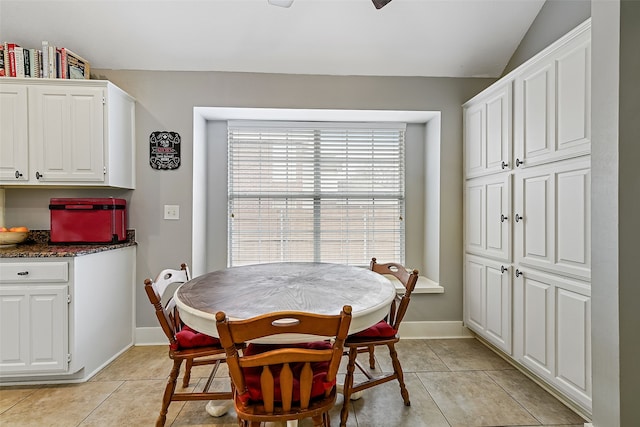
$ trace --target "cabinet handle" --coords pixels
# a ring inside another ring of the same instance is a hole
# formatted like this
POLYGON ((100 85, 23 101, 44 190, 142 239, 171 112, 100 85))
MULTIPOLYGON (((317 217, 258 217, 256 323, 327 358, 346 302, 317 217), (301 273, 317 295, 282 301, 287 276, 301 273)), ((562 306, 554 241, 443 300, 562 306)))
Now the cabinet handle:
POLYGON ((15 178, 18 179, 24 175, 18 171, 15 171, 15 178))
POLYGON ((519 168, 519 166, 524 164, 524 161, 521 161, 517 158, 515 163, 517 168, 518 166, 519 168))
POLYGON ((518 270, 520 269, 516 269, 515 272, 515 276, 518 277, 522 276, 525 274, 522 272, 518 270))
POLYGON ((523 220, 523 217, 518 215, 519 214, 515 214, 515 221, 518 222, 521 220, 523 220))
POLYGON ((502 274, 506 272, 507 270, 508 272, 508 268, 503 266, 501 266, 501 272, 502 274))
POLYGON ((501 222, 503 222, 507 220, 509 218, 503 214, 501 214, 501 222))
POLYGON ((44 176, 42 175, 37 171, 36 174, 36 179, 38 179, 38 180, 44 176))
POLYGON ((30 273, 27 271, 20 271, 22 272, 18 272, 17 275, 22 276, 26 276, 30 273))
POLYGON ((508 163, 507 163, 503 161, 501 163, 501 167, 503 170, 508 167, 508 163))

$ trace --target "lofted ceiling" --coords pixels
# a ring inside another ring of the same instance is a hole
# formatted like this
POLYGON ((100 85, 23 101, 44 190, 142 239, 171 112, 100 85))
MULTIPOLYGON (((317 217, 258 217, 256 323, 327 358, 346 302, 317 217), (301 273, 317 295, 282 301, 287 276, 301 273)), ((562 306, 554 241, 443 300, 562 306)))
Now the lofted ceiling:
POLYGON ((295 0, 289 8, 268 5, 267 0, 43 0, 0 0, 0 40, 15 42, 24 47, 39 47, 42 40, 66 47, 86 58, 93 68, 144 70, 264 72, 269 73, 381 76, 499 77, 544 3, 544 0, 393 0, 381 9, 376 9, 371 0, 295 0))

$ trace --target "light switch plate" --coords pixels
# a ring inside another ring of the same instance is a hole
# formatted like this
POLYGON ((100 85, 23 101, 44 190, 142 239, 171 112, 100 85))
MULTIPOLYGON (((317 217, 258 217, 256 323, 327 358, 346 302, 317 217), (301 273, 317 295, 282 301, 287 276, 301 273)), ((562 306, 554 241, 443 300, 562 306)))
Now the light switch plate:
POLYGON ((164 205, 164 219, 167 220, 179 220, 179 205, 164 205))

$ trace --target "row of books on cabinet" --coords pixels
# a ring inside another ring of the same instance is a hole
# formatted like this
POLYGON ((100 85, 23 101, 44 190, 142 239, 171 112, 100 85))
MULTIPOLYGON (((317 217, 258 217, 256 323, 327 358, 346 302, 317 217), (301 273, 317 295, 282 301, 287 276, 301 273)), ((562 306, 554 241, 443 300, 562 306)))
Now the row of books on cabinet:
POLYGON ((0 45, 0 77, 52 78, 67 79, 90 79, 90 63, 79 55, 64 47, 57 47, 47 41, 42 41, 42 49, 32 48, 24 48, 15 43, 6 42, 0 45))

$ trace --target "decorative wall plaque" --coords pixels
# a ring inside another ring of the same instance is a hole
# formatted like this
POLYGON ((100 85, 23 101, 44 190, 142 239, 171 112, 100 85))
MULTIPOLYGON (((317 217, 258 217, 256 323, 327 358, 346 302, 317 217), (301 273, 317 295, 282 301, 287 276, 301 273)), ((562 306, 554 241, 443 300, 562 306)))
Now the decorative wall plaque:
POLYGON ((150 146, 150 164, 153 169, 166 170, 171 170, 176 169, 180 166, 181 160, 180 155, 180 151, 181 140, 180 136, 177 132, 163 131, 156 131, 151 133, 149 138, 150 146))

